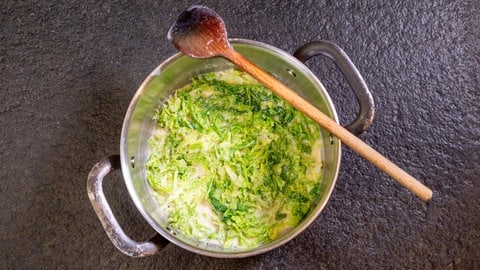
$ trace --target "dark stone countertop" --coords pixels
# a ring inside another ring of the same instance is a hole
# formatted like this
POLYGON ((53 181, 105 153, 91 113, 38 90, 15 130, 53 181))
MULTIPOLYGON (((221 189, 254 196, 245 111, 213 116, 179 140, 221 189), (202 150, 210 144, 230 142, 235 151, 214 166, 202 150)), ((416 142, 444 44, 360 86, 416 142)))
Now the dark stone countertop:
MULTIPOLYGON (((330 40, 343 48, 360 70, 373 94, 377 107, 374 123, 362 137, 367 142, 434 190, 434 199, 425 204, 373 166, 345 147, 340 175, 331 199, 322 213, 304 232, 284 246, 259 256, 241 259, 215 259, 194 254, 170 244, 158 255, 134 260, 117 251, 104 232, 91 206, 86 193, 86 177, 91 167, 104 156, 118 153, 122 120, 131 99, 144 78, 159 64, 176 51, 166 40, 166 32, 179 13, 194 2, 180 1, 66 1, 1 1, 0 6, 0 165, 0 269, 112 268, 117 269, 372 269, 480 269, 480 89, 480 52, 479 48, 480 6, 478 1, 329 1, 201 1, 224 16, 230 36, 262 41, 291 53, 307 42, 320 39, 330 40)), ((105 190, 115 212, 127 233, 137 240, 147 239, 154 231, 142 218, 129 198, 120 173, 116 172, 105 183, 105 190)), ((307 64, 320 78, 331 95, 344 124, 352 119, 357 107, 348 85, 330 61, 318 57, 307 64)))

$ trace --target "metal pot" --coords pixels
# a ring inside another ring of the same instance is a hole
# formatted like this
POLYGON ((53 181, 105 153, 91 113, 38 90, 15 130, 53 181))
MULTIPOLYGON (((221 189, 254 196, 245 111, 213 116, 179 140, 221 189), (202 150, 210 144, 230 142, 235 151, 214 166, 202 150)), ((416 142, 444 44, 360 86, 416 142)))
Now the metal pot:
MULTIPOLYGON (((167 228, 166 222, 158 211, 157 204, 146 179, 145 164, 149 156, 148 140, 155 124, 152 118, 154 112, 173 91, 189 83, 192 77, 203 73, 231 68, 233 64, 221 58, 198 60, 178 53, 159 65, 145 80, 136 93, 127 111, 123 125, 120 146, 120 154, 103 159, 91 169, 87 182, 87 189, 90 200, 108 236, 119 250, 132 257, 139 257, 155 254, 170 242, 195 253, 215 257, 237 258, 256 255, 278 247, 295 237, 311 224, 324 208, 333 190, 338 174, 341 157, 341 142, 322 129, 324 162, 321 195, 303 221, 294 229, 271 242, 249 250, 228 250, 217 247, 203 245, 170 232, 167 228), (122 168, 125 184, 134 203, 145 219, 158 233, 155 237, 145 242, 135 242, 124 233, 112 212, 102 190, 102 181, 111 170, 122 168)), ((373 100, 369 91, 361 76, 346 54, 336 45, 326 41, 317 41, 302 46, 293 56, 277 48, 258 42, 233 38, 231 42, 235 49, 294 90, 319 109, 338 122, 338 118, 331 100, 321 83, 302 62, 315 55, 321 54, 334 60, 349 82, 359 102, 360 110, 358 117, 347 128, 354 133, 359 134, 366 130, 372 121, 374 112, 373 100)))

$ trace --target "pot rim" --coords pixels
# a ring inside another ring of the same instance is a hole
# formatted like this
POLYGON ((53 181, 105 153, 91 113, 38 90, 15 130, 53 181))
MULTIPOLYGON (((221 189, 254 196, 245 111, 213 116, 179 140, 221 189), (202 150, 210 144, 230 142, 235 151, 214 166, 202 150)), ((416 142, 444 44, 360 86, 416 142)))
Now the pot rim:
MULTIPOLYGON (((238 258, 257 255, 269 251, 287 243, 309 227, 322 211, 328 202, 335 186, 338 176, 341 158, 341 141, 332 137, 338 144, 338 149, 337 160, 334 161, 337 165, 333 172, 332 182, 329 189, 324 194, 321 201, 316 205, 314 211, 305 219, 289 232, 286 237, 282 237, 264 245, 252 249, 238 250, 227 250, 224 252, 213 251, 203 247, 195 246, 185 242, 169 233, 166 229, 160 226, 145 209, 134 187, 130 170, 130 158, 127 154, 127 136, 133 112, 136 107, 152 77, 159 74, 170 64, 185 55, 179 52, 168 58, 154 69, 144 80, 135 93, 129 106, 125 116, 121 132, 120 153, 120 159, 123 178, 130 196, 138 210, 151 227, 169 241, 189 251, 202 255, 220 258, 238 258)), ((257 47, 271 51, 280 57, 292 62, 292 64, 301 69, 308 78, 317 84, 326 92, 322 84, 309 68, 300 61, 290 54, 276 47, 261 42, 245 39, 233 38, 228 40, 233 44, 242 44, 257 47)), ((339 122, 337 112, 329 95, 325 92, 324 98, 324 102, 330 105, 332 117, 337 123, 339 122)))

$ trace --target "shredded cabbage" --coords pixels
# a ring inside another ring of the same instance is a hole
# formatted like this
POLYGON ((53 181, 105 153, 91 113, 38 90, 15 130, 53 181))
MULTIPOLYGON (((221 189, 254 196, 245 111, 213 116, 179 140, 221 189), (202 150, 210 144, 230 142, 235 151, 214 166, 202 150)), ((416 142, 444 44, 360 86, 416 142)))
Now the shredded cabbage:
POLYGON ((158 126, 149 141, 151 154, 146 165, 149 184, 156 194, 159 204, 168 219, 169 227, 176 232, 205 244, 214 244, 224 248, 241 249, 251 248, 272 240, 296 225, 305 217, 319 191, 322 164, 321 157, 322 148, 320 131, 316 124, 241 71, 231 69, 226 71, 204 74, 193 79, 192 83, 176 91, 156 113, 154 117, 158 126))

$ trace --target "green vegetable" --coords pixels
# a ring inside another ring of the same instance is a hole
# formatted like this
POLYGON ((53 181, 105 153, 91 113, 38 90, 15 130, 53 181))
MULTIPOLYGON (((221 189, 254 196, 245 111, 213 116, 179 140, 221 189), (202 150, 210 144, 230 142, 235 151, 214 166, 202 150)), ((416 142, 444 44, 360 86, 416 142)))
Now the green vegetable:
POLYGON ((254 247, 271 240, 298 224, 306 215, 319 192, 322 165, 321 156, 322 148, 320 131, 315 123, 274 95, 245 73, 233 70, 205 74, 193 79, 192 83, 177 91, 154 116, 158 126, 149 141, 151 154, 147 163, 147 175, 150 185, 155 192, 163 211, 168 218, 169 226, 175 231, 200 242, 214 244, 227 248, 241 249, 254 247))

